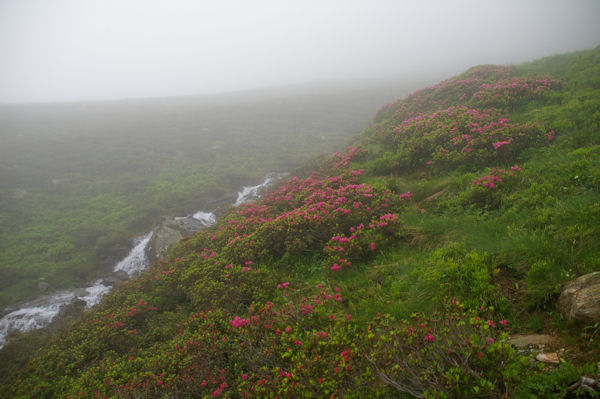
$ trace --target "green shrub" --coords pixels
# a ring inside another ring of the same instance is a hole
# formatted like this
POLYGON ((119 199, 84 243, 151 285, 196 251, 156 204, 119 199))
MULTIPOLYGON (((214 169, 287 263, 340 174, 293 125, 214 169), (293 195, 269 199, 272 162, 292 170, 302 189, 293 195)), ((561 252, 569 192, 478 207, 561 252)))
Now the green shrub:
POLYGON ((414 272, 435 301, 439 303, 445 298, 451 298, 456 297, 467 305, 476 308, 482 304, 501 305, 503 301, 492 282, 495 274, 491 258, 488 254, 473 250, 468 252, 463 244, 453 243, 434 251, 428 263, 414 272))
POLYGON ((535 307, 543 307, 551 303, 557 296, 560 292, 561 287, 568 277, 566 271, 555 265, 544 260, 540 260, 532 264, 526 275, 526 281, 528 289, 528 297, 530 306, 535 307))

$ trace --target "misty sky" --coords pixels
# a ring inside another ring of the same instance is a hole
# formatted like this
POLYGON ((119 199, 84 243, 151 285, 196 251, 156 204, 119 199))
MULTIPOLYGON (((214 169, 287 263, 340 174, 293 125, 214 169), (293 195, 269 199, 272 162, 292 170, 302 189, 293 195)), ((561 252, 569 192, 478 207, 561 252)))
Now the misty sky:
POLYGON ((397 79, 415 74, 451 76, 477 63, 517 63, 553 54, 600 46, 600 0, 460 0, 414 0, 90 0, 0 0, 0 102, 27 102, 185 95, 300 83, 316 80, 397 79))

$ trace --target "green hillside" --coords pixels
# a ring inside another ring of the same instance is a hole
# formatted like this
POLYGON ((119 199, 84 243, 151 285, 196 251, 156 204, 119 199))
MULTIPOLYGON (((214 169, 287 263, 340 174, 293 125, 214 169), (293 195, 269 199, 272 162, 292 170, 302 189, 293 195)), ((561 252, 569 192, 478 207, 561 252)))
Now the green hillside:
POLYGON ((382 107, 361 134, 345 150, 316 159, 296 170, 295 176, 273 188, 261 201, 231 209, 216 225, 187 238, 139 278, 122 285, 96 307, 58 333, 37 331, 12 340, 0 352, 2 397, 171 397, 349 397, 536 398, 564 397, 568 387, 582 375, 598 378, 598 325, 568 324, 555 309, 562 285, 576 277, 600 269, 600 49, 593 50, 552 57, 514 67, 483 65, 382 107), (508 335, 535 332, 552 335, 556 347, 565 349, 557 366, 531 361, 532 353, 515 349, 508 335))
POLYGON ((288 171, 319 154, 333 151, 362 129, 379 105, 414 86, 396 83, 394 87, 347 85, 312 85, 209 96, 103 102, 17 105, 0 105, 0 275, 0 308, 40 294, 37 285, 42 278, 53 290, 83 285, 103 275, 128 253, 133 238, 144 234, 163 219, 164 215, 179 216, 200 210, 213 210, 224 196, 235 193, 242 185, 257 184, 267 173, 288 171))

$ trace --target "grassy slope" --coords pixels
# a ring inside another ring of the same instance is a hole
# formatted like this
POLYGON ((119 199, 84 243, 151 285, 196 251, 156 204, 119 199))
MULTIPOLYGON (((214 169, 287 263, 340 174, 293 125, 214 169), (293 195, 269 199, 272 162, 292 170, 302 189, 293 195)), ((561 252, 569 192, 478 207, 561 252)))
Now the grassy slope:
POLYGON ((301 177, 285 183, 260 203, 235 210, 217 226, 181 242, 169 258, 138 280, 128 283, 56 339, 40 332, 13 341, 2 352, 7 395, 78 395, 227 396, 370 396, 425 395, 457 397, 561 397, 569 384, 583 373, 593 376, 592 362, 599 355, 594 328, 566 325, 554 308, 561 284, 574 277, 598 269, 600 229, 600 83, 600 48, 590 51, 553 57, 512 68, 483 66, 383 107, 351 148, 298 170, 301 177), (546 370, 531 363, 508 344, 506 332, 532 331, 553 333, 568 349, 560 366, 546 370), (36 351, 29 345, 49 341, 36 351))
POLYGON ((385 87, 324 87, 314 85, 213 96, 107 102, 0 106, 0 168, 2 172, 0 186, 0 308, 38 293, 36 283, 42 277, 55 289, 84 284, 114 264, 128 249, 131 238, 140 235, 160 221, 164 214, 181 214, 215 206, 211 201, 236 191, 241 185, 259 181, 266 173, 288 171, 315 155, 332 151, 361 129, 381 101, 398 94, 385 87))

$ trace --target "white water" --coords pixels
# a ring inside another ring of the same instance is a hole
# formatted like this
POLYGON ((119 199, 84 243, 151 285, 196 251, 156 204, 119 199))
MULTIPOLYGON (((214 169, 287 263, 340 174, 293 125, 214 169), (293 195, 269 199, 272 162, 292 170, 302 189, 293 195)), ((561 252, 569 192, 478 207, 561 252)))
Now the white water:
MULTIPOLYGON (((5 315, 0 321, 0 349, 4 346, 10 332, 16 330, 24 332, 45 327, 59 314, 61 307, 73 303, 76 299, 83 300, 86 304, 86 309, 94 306, 100 302, 101 298, 111 290, 112 286, 104 285, 101 278, 85 288, 75 288, 41 296, 32 301, 22 304, 19 309, 5 315)), ((113 271, 125 271, 131 278, 150 265, 147 255, 147 247, 151 239, 153 231, 137 240, 129 254, 114 266, 113 271)), ((267 186, 278 177, 268 176, 260 185, 242 188, 234 205, 237 206, 259 197, 260 189, 267 186)), ((216 223, 216 215, 210 212, 199 211, 190 216, 199 221, 206 227, 216 223)), ((186 219, 182 217, 177 219, 186 219)))
MULTIPOLYGON (((20 309, 14 311, 4 316, 0 321, 0 348, 5 345, 8 334, 15 329, 23 332, 46 327, 59 314, 61 307, 73 303, 75 299, 83 300, 86 304, 85 308, 89 308, 99 303, 102 297, 113 288, 103 284, 101 278, 88 287, 66 290, 42 296, 34 300, 21 305, 20 309)), ((136 241, 137 243, 127 256, 114 267, 113 271, 125 271, 130 277, 138 273, 149 265, 145 250, 152 236, 151 232, 136 241)))
POLYGON ((260 184, 255 186, 243 187, 241 192, 238 193, 238 197, 236 202, 235 202, 234 206, 238 206, 253 199, 258 198, 260 193, 260 189, 269 185, 275 178, 271 176, 267 176, 264 182, 260 184))
POLYGON ((102 297, 110 291, 113 287, 102 284, 102 280, 98 280, 91 286, 86 288, 87 294, 78 298, 86 302, 86 308, 90 308, 95 305, 99 303, 102 297))
POLYGON ((192 219, 193 218, 201 222, 203 225, 208 226, 212 225, 212 224, 216 223, 216 216, 214 213, 208 212, 199 211, 192 215, 192 219))
POLYGON ((60 307, 73 301, 75 294, 71 291, 62 291, 53 294, 41 297, 34 301, 28 303, 22 308, 12 312, 3 317, 0 323, 0 348, 5 344, 7 335, 13 330, 27 331, 44 327, 49 324, 54 317, 59 313, 60 307))
POLYGON ((124 271, 131 277, 135 275, 148 266, 149 261, 146 252, 146 248, 152 236, 153 232, 151 232, 140 239, 136 240, 136 244, 129 254, 114 267, 113 271, 117 272, 120 271, 124 271))

